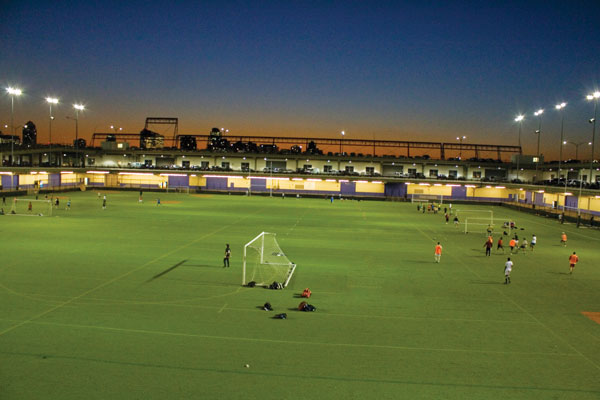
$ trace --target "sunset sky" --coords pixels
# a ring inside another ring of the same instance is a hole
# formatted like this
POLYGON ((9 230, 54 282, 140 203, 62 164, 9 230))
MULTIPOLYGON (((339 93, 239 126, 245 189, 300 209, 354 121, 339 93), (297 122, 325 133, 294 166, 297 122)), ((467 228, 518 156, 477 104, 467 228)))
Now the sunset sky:
MULTIPOLYGON (((129 132, 140 132, 147 116, 179 117, 180 133, 207 134, 212 127, 227 127, 233 134, 338 138, 342 129, 351 138, 456 142, 456 135, 467 135, 465 142, 516 145, 518 128, 513 120, 520 112, 527 114, 522 133, 524 153, 535 154, 537 121, 532 112, 544 107, 542 122, 542 154, 557 155, 560 141, 560 116, 553 106, 565 100, 565 137, 577 143, 591 140, 593 104, 584 97, 598 88, 600 77, 600 1, 502 1, 494 2, 376 1, 296 1, 88 2, 6 1, 2 3, 0 74, 2 85, 20 87, 25 94, 15 100, 15 125, 31 120, 38 126, 38 142, 48 141, 48 106, 43 98, 56 95, 62 103, 54 108, 53 140, 67 142, 74 138, 73 103, 80 102, 88 108, 80 116, 80 136, 90 139, 92 132, 109 132, 111 123, 129 132)), ((10 123, 10 98, 3 89, 0 106, 0 124, 10 123)), ((567 146, 565 158, 574 156, 574 146, 567 146)), ((579 148, 585 156, 587 144, 579 148)))

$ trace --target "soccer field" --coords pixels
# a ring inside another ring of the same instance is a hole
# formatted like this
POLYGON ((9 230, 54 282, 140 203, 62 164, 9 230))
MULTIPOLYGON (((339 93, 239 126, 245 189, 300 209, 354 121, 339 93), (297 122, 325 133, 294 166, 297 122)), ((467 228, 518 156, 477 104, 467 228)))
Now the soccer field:
POLYGON ((138 203, 138 192, 107 192, 107 210, 95 192, 66 193, 51 217, 0 216, 1 257, 0 270, 0 399, 151 399, 180 398, 227 399, 387 399, 600 399, 600 233, 504 208, 478 205, 452 207, 493 211, 495 220, 515 220, 520 238, 538 235, 536 250, 513 255, 512 284, 504 285, 504 263, 508 255, 495 252, 485 258, 485 234, 464 233, 440 214, 419 214, 411 203, 310 199, 144 193, 144 203, 138 203), (242 247, 262 231, 275 232, 280 246, 297 267, 288 287, 281 291, 242 287, 242 247), (314 294, 308 301, 317 307, 317 312, 296 312, 300 292, 308 286, 314 294), (232 247, 231 268, 222 268, 225 243, 232 247), (581 259, 570 276, 568 256, 575 250, 581 259), (440 264, 434 263, 434 245, 439 240, 444 247, 440 264), (569 236, 566 248, 559 244, 562 230, 569 236), (273 313, 260 309, 267 300, 275 307, 273 313), (272 319, 273 314, 287 312, 287 320, 272 319), (72 200, 71 211, 63 209, 69 196, 72 200))

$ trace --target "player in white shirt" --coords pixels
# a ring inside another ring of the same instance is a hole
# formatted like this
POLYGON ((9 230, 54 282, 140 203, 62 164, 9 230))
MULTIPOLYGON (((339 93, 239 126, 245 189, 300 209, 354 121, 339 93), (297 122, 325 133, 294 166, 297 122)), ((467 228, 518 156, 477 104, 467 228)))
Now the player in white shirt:
POLYGON ((532 237, 530 244, 531 250, 533 251, 535 246, 537 242, 537 238, 535 234, 533 234, 532 237))
POLYGON ((511 282, 510 277, 510 273, 512 269, 513 263, 509 257, 507 260, 507 262, 505 264, 505 280, 504 284, 510 284, 511 282))

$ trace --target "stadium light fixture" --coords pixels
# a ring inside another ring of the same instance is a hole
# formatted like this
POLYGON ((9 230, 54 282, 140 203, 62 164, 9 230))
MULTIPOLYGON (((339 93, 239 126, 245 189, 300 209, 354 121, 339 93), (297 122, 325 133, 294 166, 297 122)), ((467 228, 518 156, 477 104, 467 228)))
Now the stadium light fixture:
POLYGON ((593 181, 593 176, 592 178, 593 170, 594 157, 595 137, 595 131, 597 114, 597 110, 598 100, 600 97, 600 91, 596 91, 586 97, 589 101, 594 100, 594 114, 593 119, 590 120, 590 123, 592 123, 592 138, 591 145, 592 147, 591 150, 590 168, 589 179, 591 184, 593 181))
MULTIPOLYGON (((52 139, 52 122, 54 119, 54 117, 52 113, 52 105, 55 105, 59 103, 59 99, 54 97, 46 97, 46 101, 49 105, 49 135, 48 142, 51 147, 52 139)), ((52 154, 50 149, 50 153, 49 164, 52 165, 52 154)))
POLYGON ((538 135, 537 146, 537 159, 535 173, 535 181, 539 180, 538 174, 538 170, 540 161, 540 151, 541 133, 542 133, 541 129, 542 117, 541 117, 544 112, 544 109, 539 109, 533 114, 538 118, 539 122, 538 129, 535 133, 538 135))
POLYGON ((14 163, 14 138, 15 134, 14 117, 14 97, 22 95, 22 90, 18 88, 9 87, 5 89, 11 98, 11 125, 10 129, 11 135, 11 155, 10 164, 13 165, 14 163))
MULTIPOLYGON (((561 131, 560 130, 561 144, 564 140, 564 113, 560 111, 562 111, 565 108, 567 104, 566 102, 563 102, 556 105, 555 108, 558 111, 561 112, 561 131)), ((559 157, 558 176, 559 180, 561 177, 561 172, 562 170, 561 165, 563 156, 562 155, 562 144, 559 148, 559 157)))

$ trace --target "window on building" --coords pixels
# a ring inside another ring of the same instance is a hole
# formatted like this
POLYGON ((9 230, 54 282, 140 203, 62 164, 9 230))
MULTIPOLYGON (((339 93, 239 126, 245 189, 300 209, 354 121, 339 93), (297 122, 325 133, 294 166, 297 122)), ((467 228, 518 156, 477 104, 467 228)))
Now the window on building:
POLYGON ((185 168, 189 168, 190 166, 190 161, 189 161, 185 160, 187 161, 182 161, 182 167, 185 168))
POLYGON ((354 166, 345 166, 345 170, 347 173, 351 173, 354 172, 354 166))
POLYGON ((330 173, 333 170, 331 165, 326 165, 323 167, 323 171, 326 173, 330 173))
POLYGON ((474 179, 480 179, 481 177, 481 171, 473 171, 473 175, 472 175, 474 179))
POLYGON ((201 169, 205 170, 208 169, 209 169, 209 162, 207 161, 201 161, 201 169))
POLYGON ((449 170, 449 178, 452 179, 456 179, 458 177, 457 170, 449 170))
POLYGON ((248 162, 242 162, 241 165, 241 171, 245 172, 249 172, 250 168, 249 165, 251 164, 248 162))
POLYGON ((221 167, 226 170, 229 170, 230 166, 230 164, 231 163, 225 161, 221 162, 221 167))
POLYGON ((366 174, 369 175, 374 175, 375 171, 375 168, 373 167, 366 167, 366 174))
POLYGON ((430 169, 429 172, 429 176, 432 177, 437 177, 438 175, 438 170, 436 169, 430 169))

